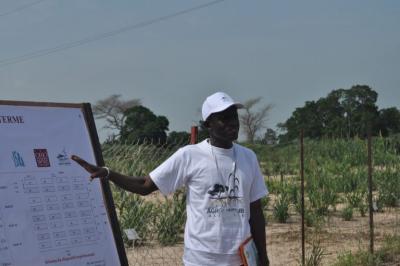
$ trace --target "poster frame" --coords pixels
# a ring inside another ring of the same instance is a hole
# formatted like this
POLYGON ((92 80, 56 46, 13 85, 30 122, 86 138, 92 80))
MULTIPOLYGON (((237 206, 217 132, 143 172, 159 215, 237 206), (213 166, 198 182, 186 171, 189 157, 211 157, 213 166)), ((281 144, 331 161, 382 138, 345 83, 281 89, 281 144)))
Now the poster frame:
MULTIPOLYGON (((86 130, 88 132, 91 143, 92 150, 94 155, 97 166, 104 166, 104 159, 102 155, 101 145, 99 139, 92 110, 90 103, 69 103, 47 102, 0 100, 0 106, 8 105, 11 106, 40 107, 69 108, 76 108, 81 110, 85 119, 86 130)), ((122 236, 116 212, 110 185, 108 180, 100 179, 103 199, 105 204, 104 204, 108 217, 112 231, 115 244, 121 266, 129 266, 126 254, 122 236)))

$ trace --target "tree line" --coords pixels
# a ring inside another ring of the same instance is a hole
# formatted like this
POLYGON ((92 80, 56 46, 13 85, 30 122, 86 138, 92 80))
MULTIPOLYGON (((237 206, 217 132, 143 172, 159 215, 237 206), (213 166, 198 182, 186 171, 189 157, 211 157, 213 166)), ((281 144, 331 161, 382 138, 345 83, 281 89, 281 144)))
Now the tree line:
MULTIPOLYGON (((174 131, 167 133, 169 129, 169 120, 164 115, 156 115, 148 108, 142 105, 140 99, 135 99, 126 101, 121 99, 121 95, 112 95, 104 99, 98 101, 93 107, 93 112, 96 119, 101 119, 105 120, 105 124, 104 128, 114 131, 109 137, 107 141, 116 141, 141 143, 174 144, 179 144, 188 143, 191 135, 186 131, 174 131)), ((244 102, 243 114, 242 112, 239 117, 243 132, 248 142, 254 142, 257 138, 257 134, 265 127, 267 116, 273 105, 265 105, 256 109, 261 103, 262 97, 257 97, 244 102)), ((198 140, 200 141, 208 137, 208 132, 204 126, 202 121, 200 120, 197 125, 199 129, 198 134, 198 140)))
POLYGON ((380 135, 385 137, 393 134, 400 133, 400 111, 395 107, 379 109, 376 104, 378 97, 378 93, 366 85, 356 85, 348 89, 339 89, 331 91, 327 96, 314 101, 306 101, 303 107, 296 108, 290 117, 283 123, 278 124, 279 129, 284 133, 279 136, 281 142, 289 141, 298 138, 301 129, 303 129, 305 137, 316 139, 325 137, 332 138, 348 138, 359 137, 364 138, 367 134, 369 130, 374 137, 380 135))
MULTIPOLYGON (((304 106, 296 108, 286 121, 277 125, 280 134, 271 128, 266 128, 266 123, 273 106, 269 104, 263 105, 261 96, 244 101, 244 109, 238 113, 243 135, 248 143, 260 142, 268 144, 284 143, 298 138, 302 128, 305 136, 312 139, 327 138, 342 138, 365 137, 368 131, 373 135, 380 135, 385 137, 394 134, 400 133, 400 111, 395 107, 379 109, 377 105, 378 93, 366 85, 356 85, 348 89, 339 89, 331 91, 328 95, 317 100, 306 101, 304 106)), ((156 143, 163 144, 168 143, 177 144, 188 143, 191 135, 185 131, 174 131, 167 133, 169 129, 169 121, 166 116, 154 114, 150 109, 144 106, 139 99, 125 100, 121 99, 121 95, 113 95, 98 101, 93 107, 94 118, 105 120, 105 128, 113 130, 108 140, 144 143, 156 143)), ((198 124, 199 130, 199 141, 209 136, 200 120, 198 124)))

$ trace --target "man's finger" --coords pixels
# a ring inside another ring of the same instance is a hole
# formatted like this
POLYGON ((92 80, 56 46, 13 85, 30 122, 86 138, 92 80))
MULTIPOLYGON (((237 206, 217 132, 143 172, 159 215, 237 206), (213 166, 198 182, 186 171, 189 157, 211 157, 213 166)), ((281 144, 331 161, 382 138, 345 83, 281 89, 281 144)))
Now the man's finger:
POLYGON ((79 164, 86 163, 87 163, 87 162, 78 156, 74 155, 72 155, 71 158, 73 160, 79 164))
POLYGON ((90 168, 91 166, 92 165, 88 163, 88 162, 81 158, 75 155, 72 155, 71 158, 73 160, 80 165, 86 169, 90 168))

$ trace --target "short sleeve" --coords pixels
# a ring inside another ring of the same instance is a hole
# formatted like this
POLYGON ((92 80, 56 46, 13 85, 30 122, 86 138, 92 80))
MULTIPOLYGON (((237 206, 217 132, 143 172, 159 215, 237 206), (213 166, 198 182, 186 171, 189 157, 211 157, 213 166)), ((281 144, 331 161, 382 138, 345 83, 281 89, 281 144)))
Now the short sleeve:
POLYGON ((253 202, 269 194, 266 186, 265 181, 260 168, 259 163, 257 159, 255 154, 252 155, 254 155, 253 164, 253 169, 254 177, 250 193, 250 202, 253 202))
POLYGON ((186 171, 185 171, 187 167, 186 163, 187 159, 185 156, 184 148, 181 148, 155 169, 149 174, 150 177, 162 194, 167 195, 174 192, 185 184, 186 178, 186 171))

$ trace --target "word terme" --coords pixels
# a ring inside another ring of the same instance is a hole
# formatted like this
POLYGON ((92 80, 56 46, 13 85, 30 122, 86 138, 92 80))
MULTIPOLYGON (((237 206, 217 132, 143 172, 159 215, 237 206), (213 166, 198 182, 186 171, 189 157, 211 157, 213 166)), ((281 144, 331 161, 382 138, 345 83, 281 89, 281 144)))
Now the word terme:
POLYGON ((23 124, 24 122, 23 116, 4 116, 0 115, 0 124, 23 124))

